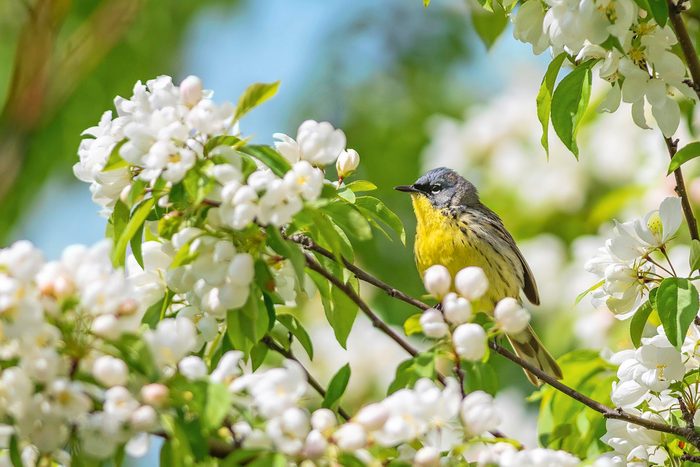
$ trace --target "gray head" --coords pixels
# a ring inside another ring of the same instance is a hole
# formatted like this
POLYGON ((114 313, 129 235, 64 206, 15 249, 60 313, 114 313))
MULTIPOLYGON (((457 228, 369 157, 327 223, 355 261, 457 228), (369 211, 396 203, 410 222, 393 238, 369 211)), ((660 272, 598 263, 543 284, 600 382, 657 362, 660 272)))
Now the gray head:
POLYGON ((475 205, 480 203, 477 191, 474 185, 453 170, 443 167, 431 170, 417 180, 414 184, 394 187, 397 190, 423 196, 426 196, 431 203, 435 208, 442 209, 450 207, 475 205))

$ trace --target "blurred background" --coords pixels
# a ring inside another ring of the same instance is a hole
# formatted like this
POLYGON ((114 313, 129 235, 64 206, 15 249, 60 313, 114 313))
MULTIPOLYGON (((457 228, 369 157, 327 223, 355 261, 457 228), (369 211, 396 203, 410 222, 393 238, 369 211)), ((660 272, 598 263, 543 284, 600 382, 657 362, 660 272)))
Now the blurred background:
MULTIPOLYGON (((478 186, 484 202, 500 214, 521 246, 535 273, 542 297, 542 306, 532 309, 536 327, 555 356, 577 347, 619 349, 628 339, 608 310, 593 310, 587 298, 575 306, 575 297, 596 281, 582 267, 599 245, 613 218, 624 220, 657 207, 660 200, 673 194, 673 184, 662 175, 668 159, 660 134, 635 128, 626 108, 613 115, 595 113, 597 93, 579 136, 580 162, 557 142, 552 130, 549 159, 541 148, 535 96, 550 56, 534 57, 529 47, 514 40, 508 23, 495 25, 504 31, 502 37, 481 39, 474 31, 489 20, 464 0, 434 0, 427 10, 420 0, 295 0, 101 0, 0 0, 0 247, 24 237, 32 241, 53 258, 71 243, 94 243, 103 237, 105 222, 90 198, 89 189, 72 176, 81 131, 97 123, 116 95, 130 96, 133 83, 167 73, 177 82, 190 74, 199 75, 218 100, 235 100, 250 82, 282 80, 279 94, 243 120, 242 132, 260 143, 272 143, 272 132, 294 133, 304 119, 328 120, 347 133, 348 146, 357 149, 362 159, 358 176, 379 185, 378 195, 405 221, 409 240, 407 246, 378 237, 362 246, 359 261, 376 275, 417 296, 423 292, 411 255, 414 220, 408 198, 392 190, 392 186, 413 182, 423 171, 443 164, 458 170, 478 186)), ((346 351, 337 345, 319 309, 310 309, 307 317, 317 347, 314 368, 324 382, 349 359, 354 374, 345 405, 380 397, 393 377, 393 367, 406 356, 358 317, 346 351)), ((509 414, 503 430, 534 446, 534 417, 521 396, 531 390, 521 372, 496 357, 492 361, 505 392, 498 394, 509 414)), ((414 310, 366 289, 362 291, 388 320, 399 326, 414 310)), ((692 177, 695 167, 688 163, 688 184, 694 202, 700 200, 700 183, 692 177)))

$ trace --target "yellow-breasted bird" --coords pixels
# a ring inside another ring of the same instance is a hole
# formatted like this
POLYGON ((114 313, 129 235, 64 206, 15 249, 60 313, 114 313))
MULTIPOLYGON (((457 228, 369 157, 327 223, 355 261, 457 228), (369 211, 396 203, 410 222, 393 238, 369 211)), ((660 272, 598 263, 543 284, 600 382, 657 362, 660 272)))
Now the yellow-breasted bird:
MULTIPOLYGON (((478 305, 492 311, 497 302, 506 297, 512 297, 520 300, 520 290, 535 305, 540 304, 536 282, 530 269, 512 237, 496 214, 481 202, 474 185, 451 169, 441 167, 428 172, 411 185, 397 186, 397 190, 410 193, 417 224, 414 253, 418 270, 421 275, 432 265, 439 264, 446 266, 453 277, 462 269, 469 266, 477 266, 483 269, 489 282, 489 289, 478 305)), ((542 344, 532 328, 528 326, 525 330, 508 338, 516 354, 554 377, 561 379, 562 375, 560 367, 542 344)), ((539 385, 541 381, 526 371, 527 378, 535 385, 539 385)))

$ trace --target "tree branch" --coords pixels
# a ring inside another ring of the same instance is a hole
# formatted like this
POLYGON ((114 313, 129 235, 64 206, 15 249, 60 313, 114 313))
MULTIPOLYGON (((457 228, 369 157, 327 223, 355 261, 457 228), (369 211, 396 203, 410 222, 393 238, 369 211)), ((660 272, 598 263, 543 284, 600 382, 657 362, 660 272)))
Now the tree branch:
POLYGON ((512 362, 527 370, 536 376, 542 381, 568 396, 580 402, 603 415, 606 419, 615 419, 625 421, 631 423, 656 431, 672 434, 682 437, 695 446, 700 448, 700 435, 695 430, 688 427, 682 427, 672 426, 664 423, 646 419, 629 413, 620 408, 614 409, 587 396, 566 385, 508 350, 502 347, 494 341, 489 341, 489 347, 512 362))
MULTIPOLYGON (((267 347, 285 357, 298 363, 305 373, 309 383, 321 397, 326 398, 326 391, 323 386, 319 383, 303 365, 293 353, 291 350, 288 350, 279 345, 272 339, 268 336, 265 336, 262 341, 267 347)), ((337 407, 338 412, 345 421, 347 421, 352 417, 340 406, 337 407)))
POLYGON ((675 33, 689 69, 693 82, 692 87, 700 99, 700 61, 698 57, 684 21, 681 15, 681 12, 677 5, 674 4, 672 0, 667 0, 669 11, 669 18, 672 27, 675 33))
MULTIPOLYGON (((676 186, 675 190, 677 194, 681 199, 682 207, 691 238, 696 240, 700 240, 698 232, 697 222, 687 194, 684 180, 681 168, 679 167, 674 172, 676 182, 676 186)), ((674 140, 670 138, 665 138, 666 144, 670 158, 673 159, 677 151, 678 139, 674 140)))
MULTIPOLYGON (((678 427, 640 417, 622 410, 609 407, 581 393, 549 375, 493 341, 489 341, 489 346, 492 350, 506 358, 517 365, 533 374, 546 384, 602 414, 605 418, 625 421, 652 430, 671 434, 685 438, 689 442, 700 449, 700 434, 688 427, 678 427)), ((391 296, 423 310, 430 308, 427 304, 413 298, 385 283, 366 272, 344 260, 346 267, 360 279, 381 289, 391 296)), ((291 240, 301 244, 311 250, 335 260, 335 256, 306 237, 296 235, 291 237, 291 240)), ((335 282, 340 282, 336 277, 329 273, 335 282)), ((356 295, 353 289, 349 290, 356 295)), ((347 287, 343 286, 343 292, 347 287)))

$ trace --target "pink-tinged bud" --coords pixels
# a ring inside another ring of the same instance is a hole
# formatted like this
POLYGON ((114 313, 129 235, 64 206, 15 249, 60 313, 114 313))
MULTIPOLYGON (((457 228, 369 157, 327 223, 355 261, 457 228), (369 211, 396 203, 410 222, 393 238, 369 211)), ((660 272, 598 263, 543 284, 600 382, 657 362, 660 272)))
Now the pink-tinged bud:
POLYGON ((203 86, 200 78, 192 75, 190 75, 183 80, 180 85, 180 90, 182 103, 189 107, 193 107, 201 100, 203 93, 203 86))
POLYGON ((145 385, 141 390, 141 397, 144 403, 156 407, 162 407, 167 401, 169 397, 169 389, 165 385, 157 383, 145 385))

